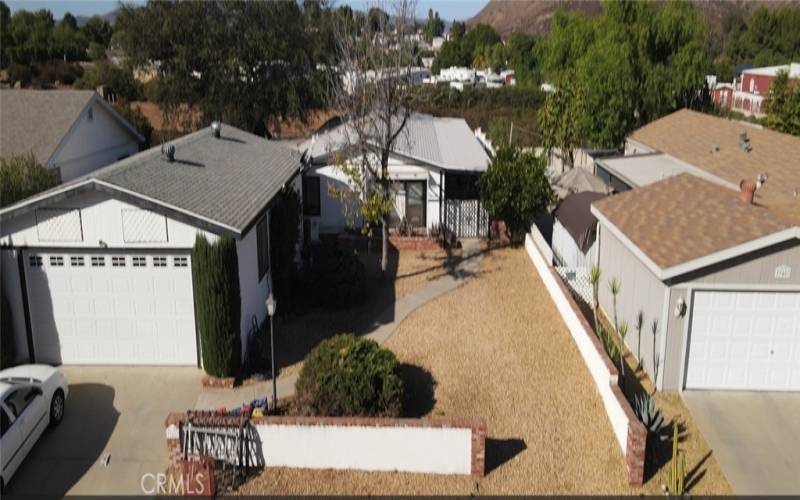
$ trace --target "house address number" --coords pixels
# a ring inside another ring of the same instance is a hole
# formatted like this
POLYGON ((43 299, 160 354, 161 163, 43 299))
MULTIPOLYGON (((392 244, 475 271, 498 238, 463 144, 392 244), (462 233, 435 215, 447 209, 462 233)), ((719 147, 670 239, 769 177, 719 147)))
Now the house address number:
POLYGON ((788 265, 784 264, 782 265, 776 266, 774 273, 775 279, 789 279, 791 276, 792 267, 788 265))

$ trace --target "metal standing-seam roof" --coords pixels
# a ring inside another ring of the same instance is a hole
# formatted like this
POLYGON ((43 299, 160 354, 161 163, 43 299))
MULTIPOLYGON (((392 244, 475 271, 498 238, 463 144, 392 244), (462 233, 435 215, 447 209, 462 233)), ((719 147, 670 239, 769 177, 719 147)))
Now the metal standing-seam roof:
POLYGON ((175 147, 174 161, 170 162, 162 154, 160 147, 154 147, 11 206, 0 211, 0 216, 5 216, 28 205, 62 192, 92 184, 105 190, 116 190, 218 225, 236 235, 243 234, 279 191, 301 168, 300 155, 289 146, 273 142, 223 123, 220 138, 214 138, 210 126, 171 142, 175 147))
MULTIPOLYGON (((105 103, 94 90, 1 90, 0 95, 0 153, 4 156, 33 153, 39 163, 46 165, 64 138, 89 104, 96 97, 105 103)), ((129 124, 125 122, 126 127, 142 142, 144 138, 129 124)), ((123 121, 125 120, 112 111, 117 118, 123 121)))
MULTIPOLYGON (((464 119, 458 118, 437 117, 420 113, 412 113, 395 144, 393 153, 440 168, 461 171, 484 171, 488 168, 489 158, 485 151, 464 119)), ((326 159, 332 154, 341 150, 347 143, 346 123, 307 140, 300 148, 314 159, 326 159)))

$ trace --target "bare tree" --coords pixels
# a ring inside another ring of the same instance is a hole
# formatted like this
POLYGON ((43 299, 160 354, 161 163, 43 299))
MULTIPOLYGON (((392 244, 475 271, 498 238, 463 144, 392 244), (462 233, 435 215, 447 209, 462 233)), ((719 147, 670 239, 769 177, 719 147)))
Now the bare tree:
POLYGON ((394 204, 394 194, 388 170, 389 158, 409 119, 412 86, 411 73, 413 61, 414 1, 398 0, 392 6, 392 16, 385 14, 384 3, 371 6, 367 15, 343 16, 335 26, 335 40, 338 65, 329 72, 329 105, 344 121, 340 151, 336 164, 350 180, 350 188, 346 190, 329 189, 340 198, 357 198, 366 231, 372 234, 373 228, 380 226, 382 237, 381 271, 386 272, 388 260, 388 219, 394 204))

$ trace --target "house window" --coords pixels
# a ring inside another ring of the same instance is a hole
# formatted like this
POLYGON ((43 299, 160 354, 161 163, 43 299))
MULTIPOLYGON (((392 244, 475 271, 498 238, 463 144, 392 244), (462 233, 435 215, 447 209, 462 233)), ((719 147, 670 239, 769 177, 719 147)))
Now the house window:
POLYGON ((113 257, 112 258, 112 267, 125 267, 126 265, 126 258, 123 256, 115 256, 113 257))
POLYGON ((42 257, 37 255, 37 256, 32 255, 30 256, 29 257, 29 265, 32 267, 41 267, 43 264, 42 257))
POLYGON ((82 256, 71 256, 70 258, 70 262, 71 266, 76 267, 83 267, 84 265, 84 257, 82 256))
POLYGON ((91 259, 91 263, 92 267, 104 267, 105 265, 105 257, 103 256, 92 256, 91 259))
POLYGON ((188 258, 184 256, 179 257, 177 256, 173 258, 173 263, 174 267, 187 267, 188 265, 188 258))
POLYGON ((135 256, 133 257, 132 258, 132 263, 133 267, 146 267, 146 257, 142 256, 135 256))
POLYGON ((257 236, 257 256, 258 262, 259 282, 265 276, 269 269, 269 228, 268 217, 266 214, 258 223, 256 228, 257 236))
POLYGON ((62 256, 51 256, 50 259, 50 265, 52 266, 61 267, 59 266, 64 266, 64 260, 62 256))
POLYGON ((320 186, 320 177, 303 177, 302 183, 303 193, 303 213, 307 216, 319 216, 321 213, 320 186))
POLYGON ((157 257, 153 257, 153 266, 156 267, 166 267, 167 265, 167 258, 163 256, 155 256, 157 257))

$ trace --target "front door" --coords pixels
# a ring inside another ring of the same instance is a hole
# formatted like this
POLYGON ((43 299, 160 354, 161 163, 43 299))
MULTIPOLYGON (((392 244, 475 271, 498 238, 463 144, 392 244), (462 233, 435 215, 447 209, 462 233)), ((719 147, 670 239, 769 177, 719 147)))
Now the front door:
POLYGON ((426 227, 425 214, 425 206, 426 202, 425 193, 426 182, 422 181, 416 181, 412 182, 406 182, 406 220, 410 227, 426 227))

